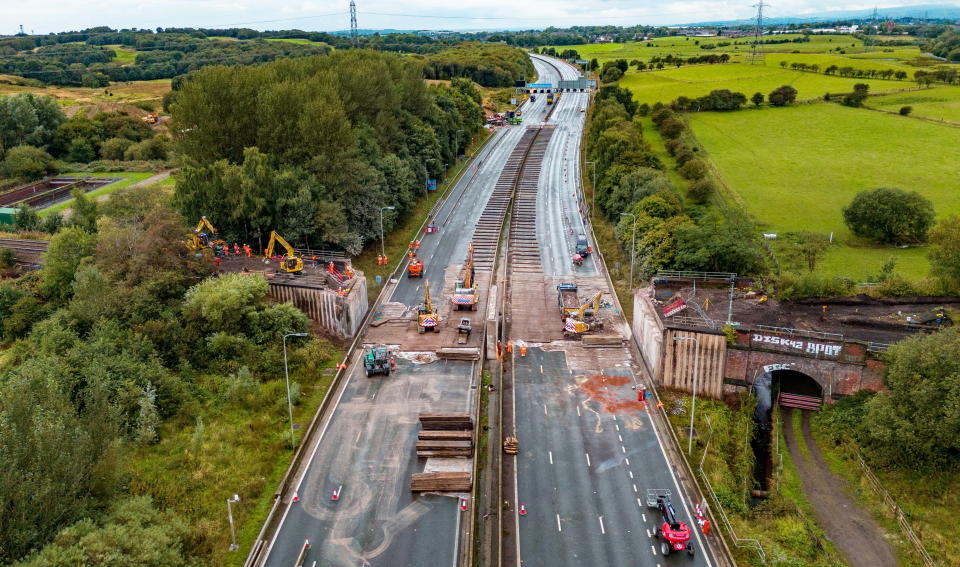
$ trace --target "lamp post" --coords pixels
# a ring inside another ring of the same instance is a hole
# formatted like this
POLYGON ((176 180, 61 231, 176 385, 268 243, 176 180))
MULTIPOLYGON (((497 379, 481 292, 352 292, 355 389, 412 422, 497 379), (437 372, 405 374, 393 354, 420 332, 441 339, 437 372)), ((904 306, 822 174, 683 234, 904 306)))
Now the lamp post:
POLYGON ((596 162, 592 161, 588 161, 584 164, 592 166, 592 173, 591 180, 592 190, 591 209, 591 213, 595 208, 596 184, 595 185, 596 178, 596 162))
POLYGON ((696 390, 698 373, 699 357, 699 340, 694 337, 674 337, 673 341, 693 341, 696 343, 693 379, 691 417, 688 439, 688 455, 692 454, 692 439, 694 427, 695 406, 696 398, 696 390))
POLYGON ((232 504, 241 502, 238 494, 234 494, 232 498, 226 499, 228 510, 228 518, 231 535, 231 540, 230 551, 236 551, 240 548, 236 542, 234 521, 232 514, 232 504))
POLYGON ((288 365, 286 341, 288 337, 305 337, 309 335, 306 333, 288 333, 283 336, 284 369, 285 373, 286 389, 288 401, 288 407, 290 427, 291 443, 292 449, 296 449, 295 437, 293 425, 292 404, 292 400, 290 391, 290 387, 288 365))
POLYGON ((633 286, 634 267, 635 247, 636 219, 634 214, 628 213, 620 213, 620 216, 626 216, 632 218, 632 223, 633 227, 632 232, 631 248, 630 269, 630 289, 632 294, 633 286))
POLYGON ((384 234, 383 223, 383 210, 395 210, 395 207, 391 206, 385 207, 380 207, 380 221, 381 243, 381 255, 385 256, 384 234))

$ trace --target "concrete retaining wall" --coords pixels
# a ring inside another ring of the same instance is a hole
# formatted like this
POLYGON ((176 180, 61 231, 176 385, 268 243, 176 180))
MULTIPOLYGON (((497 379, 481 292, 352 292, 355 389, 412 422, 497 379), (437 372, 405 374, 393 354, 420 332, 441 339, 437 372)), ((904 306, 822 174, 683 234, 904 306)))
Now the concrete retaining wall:
POLYGON ((727 356, 726 338, 722 335, 667 329, 664 342, 663 373, 660 383, 665 387, 688 392, 692 391, 695 370, 697 383, 696 387, 698 395, 720 399, 722 394, 727 356), (674 340, 676 338, 697 340, 674 340))
POLYGON ((657 309, 651 299, 652 288, 643 288, 636 291, 634 297, 633 319, 632 324, 633 338, 642 355, 642 359, 645 364, 650 375, 659 380, 661 373, 664 328, 657 313, 657 309))
POLYGON ((336 336, 347 339, 352 337, 359 329, 368 307, 366 278, 357 276, 347 296, 340 296, 336 290, 298 286, 288 282, 270 282, 270 295, 279 301, 292 303, 323 328, 336 336))

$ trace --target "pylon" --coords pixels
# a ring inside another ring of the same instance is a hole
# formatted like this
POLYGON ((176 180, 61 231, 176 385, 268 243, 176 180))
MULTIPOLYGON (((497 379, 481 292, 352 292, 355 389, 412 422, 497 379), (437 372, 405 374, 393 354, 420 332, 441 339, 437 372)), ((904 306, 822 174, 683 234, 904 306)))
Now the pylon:
POLYGON ((521 504, 519 509, 519 513, 521 516, 525 516, 527 514, 526 509, 524 504, 521 504))
POLYGON ((331 500, 334 501, 338 501, 340 496, 338 490, 334 489, 332 492, 331 496, 331 500))
POLYGON ((292 501, 295 502, 299 502, 299 498, 298 493, 295 492, 292 501))
POLYGON ((465 513, 468 509, 467 499, 465 498, 461 498, 460 501, 460 511, 465 513))

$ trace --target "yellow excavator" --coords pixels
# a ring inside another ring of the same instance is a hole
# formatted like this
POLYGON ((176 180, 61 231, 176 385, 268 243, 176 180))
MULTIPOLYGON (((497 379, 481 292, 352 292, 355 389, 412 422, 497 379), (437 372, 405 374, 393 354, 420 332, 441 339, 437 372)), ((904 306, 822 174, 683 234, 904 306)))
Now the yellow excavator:
POLYGON ((272 231, 268 246, 266 250, 266 256, 272 259, 275 245, 279 243, 284 248, 286 253, 281 264, 281 269, 285 272, 293 274, 299 274, 303 269, 303 261, 301 257, 297 255, 293 247, 282 237, 276 231, 272 231))
POLYGON ((430 297, 428 281, 425 285, 424 303, 419 306, 418 313, 418 332, 422 334, 428 331, 435 331, 439 322, 439 317, 433 306, 430 297))
POLYGON ((581 335, 589 331, 598 330, 603 329, 603 321, 599 318, 598 313, 600 307, 602 294, 599 291, 595 296, 581 305, 576 311, 568 312, 568 315, 564 322, 564 327, 563 331, 565 337, 572 337, 581 335))
POLYGON ((477 310, 478 296, 475 280, 473 250, 473 243, 471 242, 468 246, 467 256, 463 266, 463 278, 455 283, 454 293, 451 297, 451 301, 457 310, 477 310))
POLYGON ((206 248, 216 249, 217 245, 224 246, 226 241, 218 240, 213 238, 217 231, 208 220, 206 216, 202 216, 192 233, 186 235, 186 246, 192 250, 200 250, 206 248))

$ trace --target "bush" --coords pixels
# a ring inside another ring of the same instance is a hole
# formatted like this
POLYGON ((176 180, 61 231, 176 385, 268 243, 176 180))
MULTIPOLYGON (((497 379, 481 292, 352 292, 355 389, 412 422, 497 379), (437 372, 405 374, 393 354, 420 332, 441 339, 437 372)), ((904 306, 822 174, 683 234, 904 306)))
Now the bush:
POLYGON ((899 244, 924 242, 927 238, 927 234, 934 222, 934 210, 931 202, 916 192, 909 192, 894 188, 881 188, 873 190, 860 192, 843 212, 845 222, 854 234, 883 243, 899 244))
POLYGON ((902 116, 908 116, 912 111, 912 107, 910 106, 904 106, 899 109, 899 114, 902 116))
POLYGON ((696 158, 697 156, 695 152, 689 149, 684 147, 681 151, 679 151, 675 157, 676 162, 678 169, 684 165, 692 159, 696 158))
POLYGON ((768 96, 769 103, 774 106, 783 106, 795 102, 797 94, 797 90, 791 86, 787 85, 784 85, 772 91, 768 96))
POLYGON ((675 113, 668 108, 663 107, 662 103, 657 102, 653 108, 653 113, 651 116, 652 122, 658 127, 667 119, 675 117, 675 113))
POLYGON ((107 140, 101 145, 100 152, 101 158, 109 160, 123 160, 126 150, 135 144, 133 141, 125 138, 112 138, 107 140))
POLYGON ((684 178, 690 180, 699 180, 705 178, 708 172, 708 168, 706 162, 699 158, 694 158, 685 163, 679 170, 680 175, 684 178))
POLYGON ((854 290, 854 282, 848 278, 824 276, 818 273, 807 272, 800 275, 793 273, 785 273, 781 275, 776 286, 778 298, 784 300, 794 300, 804 298, 814 298, 847 296, 854 290))
POLYGON ((665 147, 668 153, 672 156, 676 156, 678 151, 684 148, 684 143, 677 139, 670 139, 665 142, 665 147))
POLYGON ((94 148, 90 141, 82 137, 78 137, 71 140, 69 144, 66 159, 71 162, 86 163, 94 159, 96 155, 94 148))
POLYGON ((623 76, 623 72, 619 68, 615 66, 611 66, 604 71, 602 75, 602 82, 607 83, 612 83, 618 81, 623 76))
POLYGON ((132 145, 124 151, 124 160, 163 160, 167 159, 169 151, 169 139, 164 136, 157 136, 132 145))
POLYGON ((668 118, 660 124, 659 129, 660 132, 665 138, 672 139, 678 138, 682 134, 686 127, 682 120, 676 118, 668 118))
POLYGON ((714 182, 707 177, 695 181, 689 186, 687 194, 694 203, 699 204, 705 204, 716 191, 716 186, 714 182))
POLYGON ((57 168, 51 155, 41 149, 31 146, 15 146, 8 151, 6 157, 0 166, 0 173, 5 176, 23 181, 31 181, 48 175, 57 173, 57 168))
POLYGON ((764 99, 764 95, 759 92, 755 92, 752 96, 750 100, 756 106, 758 106, 763 103, 764 99))
POLYGON ((154 102, 146 101, 137 101, 132 103, 132 105, 142 110, 149 112, 154 112, 156 105, 154 102))

